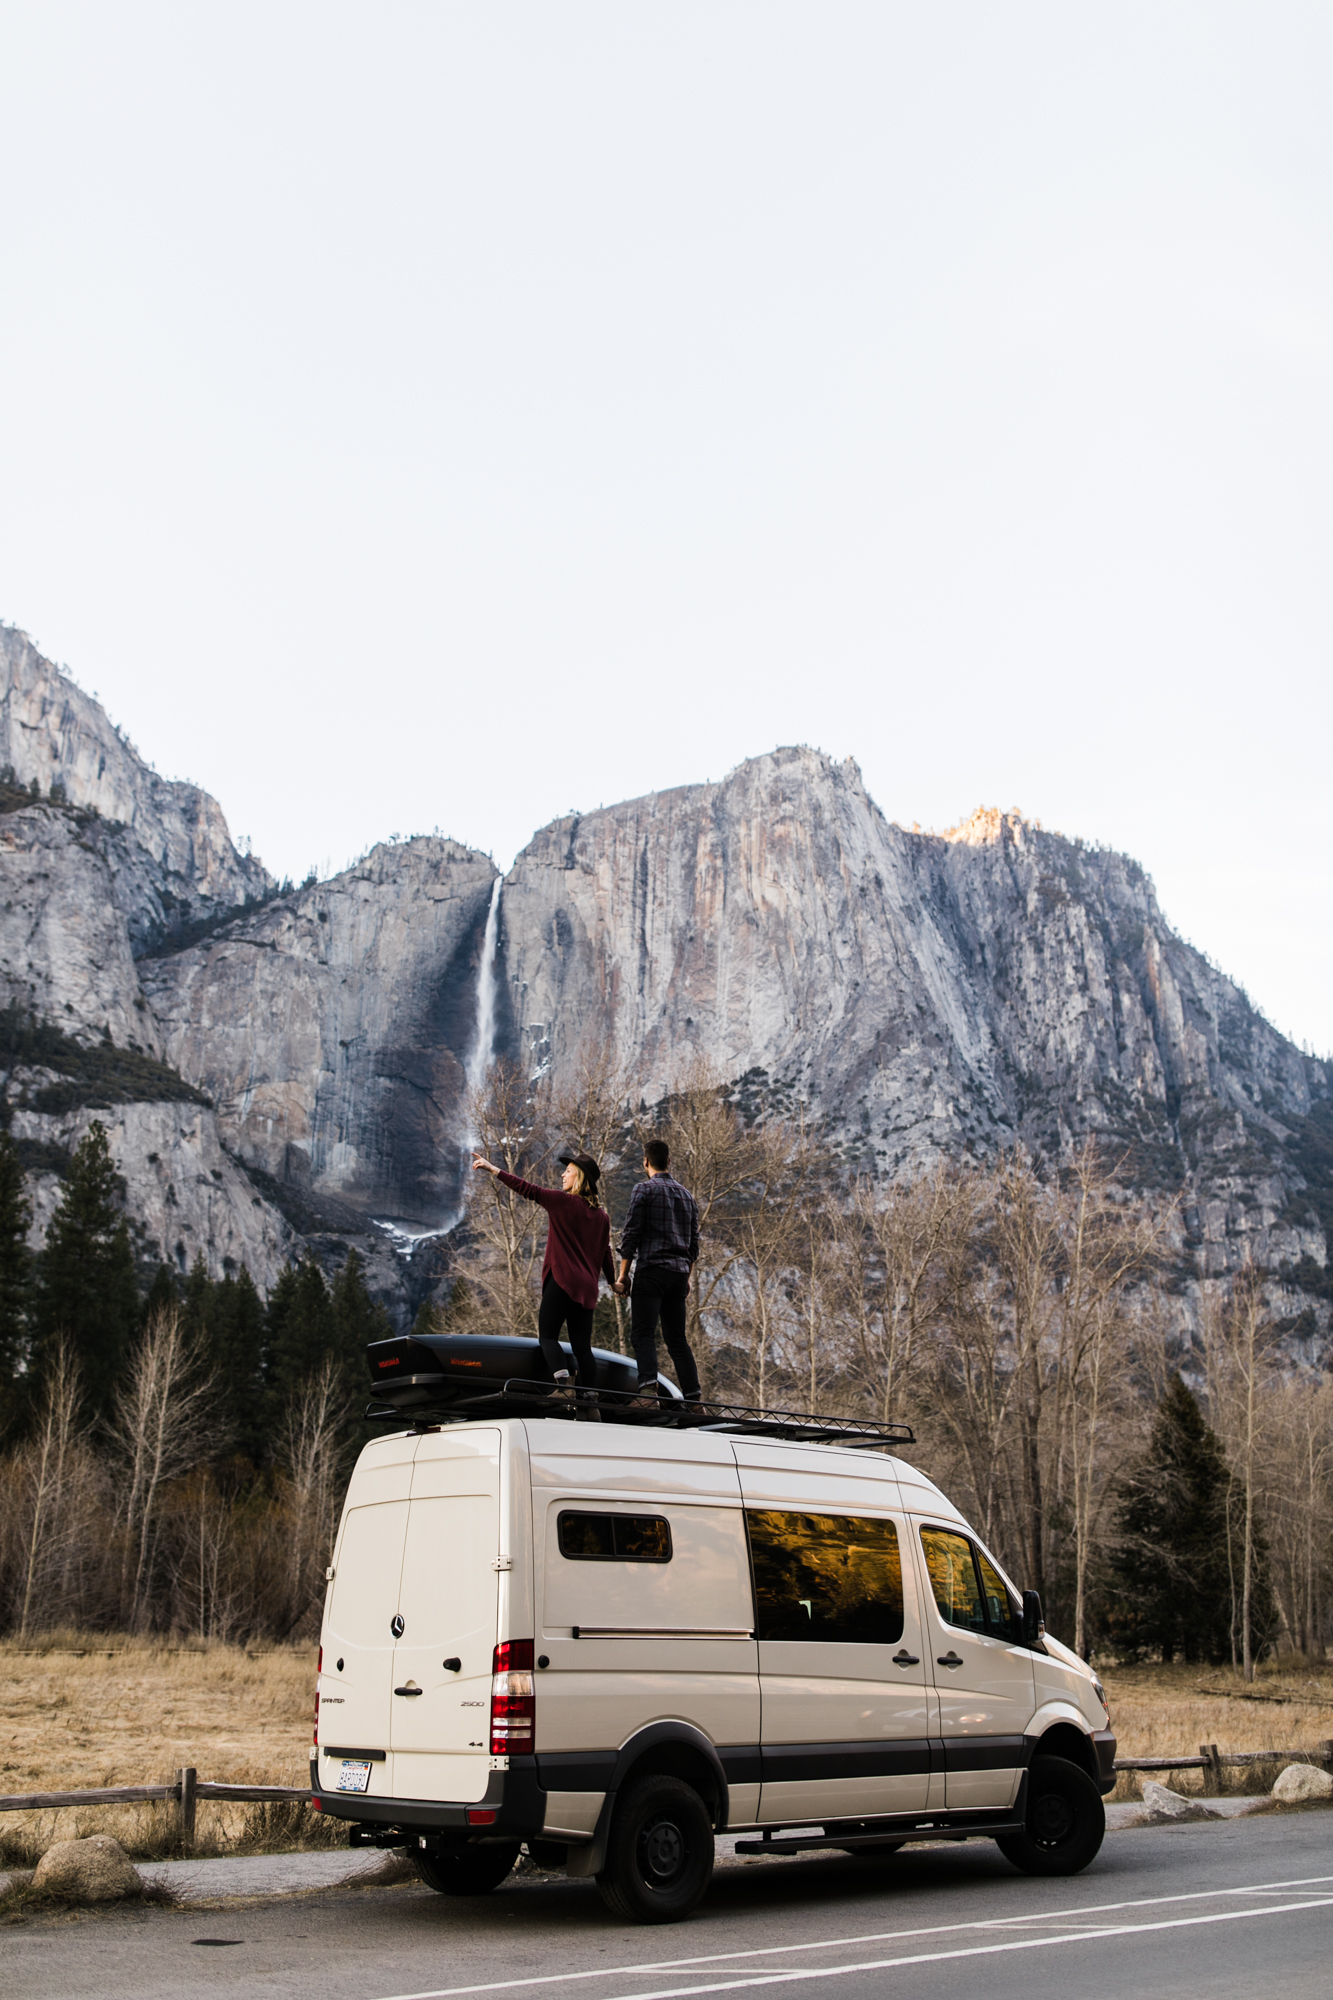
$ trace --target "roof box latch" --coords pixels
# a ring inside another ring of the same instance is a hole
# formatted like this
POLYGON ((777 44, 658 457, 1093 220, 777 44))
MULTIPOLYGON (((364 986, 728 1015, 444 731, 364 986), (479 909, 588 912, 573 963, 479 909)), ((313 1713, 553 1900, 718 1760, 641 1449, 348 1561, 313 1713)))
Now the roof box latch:
POLYGON ((492 1565, 492 1569, 497 1572, 508 1572, 512 1570, 513 1566, 512 1558, 507 1555, 501 1555, 495 1559, 492 1565))

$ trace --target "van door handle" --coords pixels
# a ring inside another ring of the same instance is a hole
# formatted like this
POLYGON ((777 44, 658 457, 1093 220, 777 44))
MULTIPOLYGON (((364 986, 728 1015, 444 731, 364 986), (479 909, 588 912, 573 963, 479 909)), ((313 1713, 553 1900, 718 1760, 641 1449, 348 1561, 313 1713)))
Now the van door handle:
POLYGON ((912 1666, 919 1663, 919 1657, 912 1655, 904 1649, 902 1649, 892 1657, 893 1663, 901 1667, 912 1666))
POLYGON ((948 1655, 937 1658, 937 1664, 952 1670, 964 1665, 964 1660, 951 1649, 948 1655))
POLYGON ((395 1688, 394 1692, 396 1696, 411 1697, 419 1696, 425 1692, 422 1688, 414 1686, 404 1686, 395 1688))

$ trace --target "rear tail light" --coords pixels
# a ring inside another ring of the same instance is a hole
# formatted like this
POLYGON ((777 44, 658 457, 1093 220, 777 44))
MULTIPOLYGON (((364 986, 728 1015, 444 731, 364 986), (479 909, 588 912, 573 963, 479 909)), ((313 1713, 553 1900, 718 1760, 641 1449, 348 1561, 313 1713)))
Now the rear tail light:
POLYGON ((497 1755, 532 1752, 535 1739, 534 1641, 507 1641, 494 1648, 490 1716, 490 1754, 497 1755))
POLYGON ((319 1708, 320 1702, 318 1684, 318 1677, 322 1672, 322 1645, 318 1648, 317 1663, 317 1687, 314 1707, 313 1730, 313 1746, 318 1747, 319 1708))

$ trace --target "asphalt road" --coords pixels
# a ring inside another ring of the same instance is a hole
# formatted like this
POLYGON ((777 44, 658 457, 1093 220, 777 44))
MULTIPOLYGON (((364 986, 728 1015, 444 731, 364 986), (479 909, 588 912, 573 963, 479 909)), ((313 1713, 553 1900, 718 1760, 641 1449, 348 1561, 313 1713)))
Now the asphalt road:
POLYGON ((1141 2000, 1144 1995, 1330 2000, 1333 1978, 1333 1813, 1314 1811, 1229 1823, 1143 1828, 1110 1835, 1092 1868, 1071 1880, 1041 1881, 1017 1875, 988 1841, 913 1849, 873 1861, 830 1856, 734 1863, 719 1870, 707 1901, 684 1925, 630 1928, 611 1919, 591 1884, 517 1875, 489 1898, 456 1902, 417 1886, 349 1888, 204 1911, 127 1906, 31 1920, 0 1933, 0 1988, 28 2000, 162 2000, 162 1996, 318 1995, 323 2000, 436 2000, 485 1993, 509 2000, 657 2000, 688 1994, 834 1994, 844 2000, 955 2000, 974 1992, 988 2000, 1141 2000))

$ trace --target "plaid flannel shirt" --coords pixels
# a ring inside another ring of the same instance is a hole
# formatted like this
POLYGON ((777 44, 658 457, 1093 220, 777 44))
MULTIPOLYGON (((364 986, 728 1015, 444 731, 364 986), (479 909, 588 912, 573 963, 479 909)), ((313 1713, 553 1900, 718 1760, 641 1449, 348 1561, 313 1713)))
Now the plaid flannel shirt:
POLYGON ((626 1261, 636 1260, 639 1272, 647 1266, 688 1273, 699 1254, 698 1207, 692 1195, 668 1173, 661 1173, 636 1185, 633 1191, 619 1247, 619 1256, 626 1261))

